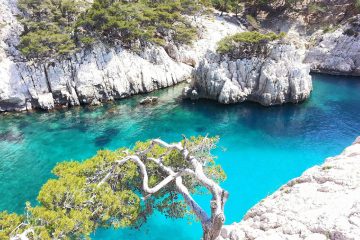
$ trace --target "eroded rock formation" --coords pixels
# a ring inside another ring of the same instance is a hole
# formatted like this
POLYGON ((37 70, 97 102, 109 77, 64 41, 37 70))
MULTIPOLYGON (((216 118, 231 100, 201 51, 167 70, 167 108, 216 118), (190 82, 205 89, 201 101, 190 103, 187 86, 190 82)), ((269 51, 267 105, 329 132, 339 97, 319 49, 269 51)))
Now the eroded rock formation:
POLYGON ((347 147, 339 156, 328 158, 323 165, 314 167, 304 172, 302 176, 291 181, 282 187, 273 194, 262 201, 250 210, 241 222, 224 227, 221 234, 223 239, 240 240, 324 240, 329 239, 354 240, 359 238, 360 232, 360 136, 351 147, 347 147))
POLYGON ((255 54, 251 57, 247 56, 242 58, 241 55, 235 59, 214 53, 209 53, 196 70, 190 88, 185 89, 185 95, 191 98, 206 98, 213 99, 226 104, 247 101, 255 101, 267 106, 286 103, 285 102, 297 103, 306 99, 310 94, 312 90, 312 84, 309 65, 302 63, 305 51, 290 43, 284 43, 277 41, 267 44, 262 54, 255 54))

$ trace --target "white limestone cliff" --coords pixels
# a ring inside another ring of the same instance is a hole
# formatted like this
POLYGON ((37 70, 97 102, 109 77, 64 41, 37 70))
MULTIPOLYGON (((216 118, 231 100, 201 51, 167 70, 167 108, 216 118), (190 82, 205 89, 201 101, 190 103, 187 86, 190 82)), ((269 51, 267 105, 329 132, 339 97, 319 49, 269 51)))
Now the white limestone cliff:
POLYGON ((220 240, 224 239, 239 240, 352 240, 360 239, 360 136, 351 146, 347 148, 339 155, 335 157, 328 158, 323 165, 313 167, 304 172, 302 176, 291 181, 282 187, 273 194, 263 200, 249 211, 241 222, 226 226, 222 230, 220 240))
POLYGON ((99 104, 100 102, 127 97, 135 94, 148 92, 173 85, 190 78, 193 67, 206 51, 215 47, 216 43, 224 36, 240 31, 240 26, 230 23, 219 17, 200 17, 191 20, 199 28, 200 38, 194 45, 189 47, 183 46, 179 48, 170 44, 166 47, 150 46, 140 53, 136 53, 117 47, 110 48, 102 44, 98 44, 91 49, 86 49, 64 60, 55 60, 42 64, 38 64, 31 62, 19 61, 19 54, 15 47, 18 43, 18 39, 22 29, 16 18, 18 11, 15 0, 0 0, 0 111, 27 110, 38 108, 47 110, 57 107, 85 104, 99 104))
POLYGON ((309 65, 301 63, 305 53, 304 49, 298 48, 294 45, 290 43, 281 43, 277 41, 266 44, 268 54, 244 58, 232 59, 228 57, 223 57, 215 53, 208 54, 206 58, 202 61, 194 73, 194 77, 190 87, 184 90, 186 96, 193 98, 204 98, 213 99, 226 104, 247 101, 254 101, 266 106, 281 104, 288 102, 297 103, 303 101, 308 98, 312 90, 312 84, 309 65))
POLYGON ((305 59, 305 62, 310 64, 312 71, 331 74, 346 75, 353 75, 360 76, 360 38, 359 34, 360 26, 360 14, 351 19, 349 23, 339 27, 335 31, 324 33, 321 31, 316 34, 312 37, 315 41, 310 48, 305 59))

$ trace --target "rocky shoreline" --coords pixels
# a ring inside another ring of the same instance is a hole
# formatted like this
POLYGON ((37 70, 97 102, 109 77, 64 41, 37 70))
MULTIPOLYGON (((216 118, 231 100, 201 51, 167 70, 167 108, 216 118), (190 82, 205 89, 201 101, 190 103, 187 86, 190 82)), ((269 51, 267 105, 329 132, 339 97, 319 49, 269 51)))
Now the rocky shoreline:
POLYGON ((325 163, 320 166, 316 166, 307 170, 299 177, 286 184, 274 193, 263 200, 249 211, 241 222, 226 226, 222 230, 220 239, 243 240, 286 240, 290 239, 295 240, 324 240, 329 239, 356 240, 360 235, 360 138, 359 136, 354 143, 343 151, 340 155, 326 159, 325 163))
POLYGON ((308 66, 295 58, 303 59, 296 48, 284 46, 275 46, 272 55, 266 59, 246 59, 241 63, 233 63, 219 62, 218 66, 227 65, 231 68, 229 73, 234 77, 237 73, 238 79, 220 79, 221 83, 215 82, 215 86, 224 85, 208 95, 205 82, 214 82, 211 78, 202 79, 207 66, 212 67, 211 71, 217 72, 214 65, 218 60, 216 53, 217 42, 226 36, 247 30, 240 24, 235 24, 216 15, 198 17, 193 23, 197 27, 200 39, 191 46, 178 46, 168 43, 165 47, 149 46, 144 51, 137 53, 118 47, 109 47, 100 43, 96 45, 91 49, 85 49, 67 59, 48 61, 44 63, 24 62, 16 48, 22 28, 15 15, 19 14, 15 0, 1 0, 0 5, 1 20, 7 24, 1 29, 0 90, 0 111, 19 111, 35 109, 49 110, 59 107, 67 107, 87 104, 96 105, 102 102, 128 97, 135 94, 144 93, 171 86, 192 78, 201 80, 205 83, 199 85, 205 89, 198 89, 200 97, 213 98, 221 92, 221 103, 230 103, 248 100, 255 101, 265 105, 281 104, 287 102, 301 102, 309 96, 312 89, 308 66), (245 72, 233 69, 236 64, 245 67, 245 72), (253 75, 240 80, 240 74, 248 74, 253 75), (288 71, 279 71, 281 67, 288 71))
POLYGON ((0 30, 0 111, 19 111, 35 109, 49 110, 58 107, 67 107, 87 104, 96 105, 106 101, 128 97, 135 94, 145 93, 177 84, 190 78, 193 68, 207 51, 215 49, 217 42, 224 36, 240 31, 241 26, 230 23, 221 18, 214 16, 204 16, 193 20, 193 24, 197 27, 200 39, 191 46, 176 46, 170 43, 163 47, 150 45, 142 51, 137 53, 118 47, 110 47, 100 43, 89 49, 85 49, 66 59, 58 60, 50 60, 45 63, 24 62, 16 48, 22 28, 21 24, 17 21, 16 16, 19 12, 16 6, 16 0, 0 0, 0 21, 5 23, 0 30))
POLYGON ((247 101, 254 101, 266 106, 281 104, 288 102, 298 103, 307 99, 312 91, 311 72, 315 72, 342 75, 360 75, 360 37, 357 33, 360 27, 359 15, 349 19, 342 25, 325 33, 324 28, 310 34, 295 30, 305 28, 297 26, 305 23, 294 22, 292 27, 288 22, 288 43, 277 42, 268 44, 270 55, 229 59, 220 56, 216 52, 216 43, 224 37, 247 29, 240 24, 217 15, 197 17, 192 23, 198 28, 199 39, 190 46, 179 46, 169 43, 165 47, 149 46, 143 51, 137 53, 118 47, 110 47, 100 43, 89 49, 85 49, 66 59, 60 60, 51 60, 44 63, 24 62, 16 48, 22 28, 15 15, 19 14, 15 0, 0 0, 0 22, 4 23, 0 29, 0 111, 19 111, 35 109, 49 110, 58 107, 67 107, 87 104, 94 105, 104 102, 127 97, 136 94, 149 92, 174 85, 186 80, 192 79, 190 87, 185 90, 185 96, 193 99, 202 98, 213 99, 225 104, 247 101))

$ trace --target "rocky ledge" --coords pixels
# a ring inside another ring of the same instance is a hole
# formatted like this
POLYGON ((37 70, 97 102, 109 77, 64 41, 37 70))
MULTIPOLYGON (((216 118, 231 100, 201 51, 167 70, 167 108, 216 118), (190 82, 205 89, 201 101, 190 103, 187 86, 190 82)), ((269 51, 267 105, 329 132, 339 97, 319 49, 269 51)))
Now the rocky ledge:
POLYGON ((262 47, 261 54, 257 53, 251 54, 243 57, 241 56, 235 57, 223 56, 214 52, 208 53, 206 58, 200 64, 194 73, 193 80, 189 88, 184 90, 184 95, 192 99, 201 98, 213 99, 226 104, 247 101, 254 101, 266 106, 281 104, 288 102, 297 103, 303 101, 308 98, 312 90, 312 82, 310 74, 309 76, 310 69, 309 65, 302 62, 305 55, 305 51, 304 47, 297 47, 293 44, 279 41, 273 41, 262 47))
POLYGON ((300 177, 289 182, 273 194, 262 201, 248 212, 241 222, 223 227, 220 239, 243 240, 330 240, 354 240, 359 239, 360 231, 360 136, 351 146, 347 148, 338 156, 327 159, 323 165, 314 167, 308 170, 300 177))

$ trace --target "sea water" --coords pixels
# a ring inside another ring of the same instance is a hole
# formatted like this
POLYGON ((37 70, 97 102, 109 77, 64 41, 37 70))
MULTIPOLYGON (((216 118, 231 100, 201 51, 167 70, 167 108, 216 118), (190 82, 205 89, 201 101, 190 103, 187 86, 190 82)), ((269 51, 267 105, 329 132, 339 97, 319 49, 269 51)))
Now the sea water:
MULTIPOLYGON (((337 155, 360 134, 360 78, 339 77, 324 75, 313 75, 314 90, 309 100, 301 104, 287 104, 282 106, 264 107, 254 103, 246 103, 231 105, 222 105, 212 101, 185 101, 180 98, 182 86, 173 87, 150 94, 159 97, 159 104, 144 106, 138 104, 143 95, 97 107, 80 107, 47 113, 42 112, 9 114, 0 114, 0 210, 22 213, 26 200, 36 204, 36 197, 41 187, 48 179, 54 177, 50 171, 58 161, 75 160, 81 161, 94 155, 100 149, 116 149, 123 146, 132 147, 136 141, 159 137, 167 141, 179 141, 182 133, 188 136, 199 135, 220 136, 219 148, 214 152, 227 174, 227 179, 222 185, 230 194, 225 211, 227 225, 240 220, 250 208, 291 179, 298 176, 308 168, 323 162, 326 157, 337 155)), ((201 235, 201 225, 197 222, 190 222, 186 219, 168 219, 156 212, 140 230, 124 229, 120 230, 100 229, 93 234, 92 239, 117 239, 186 240, 199 239, 201 235)), ((209 196, 195 197, 206 208, 209 204, 209 196)))

